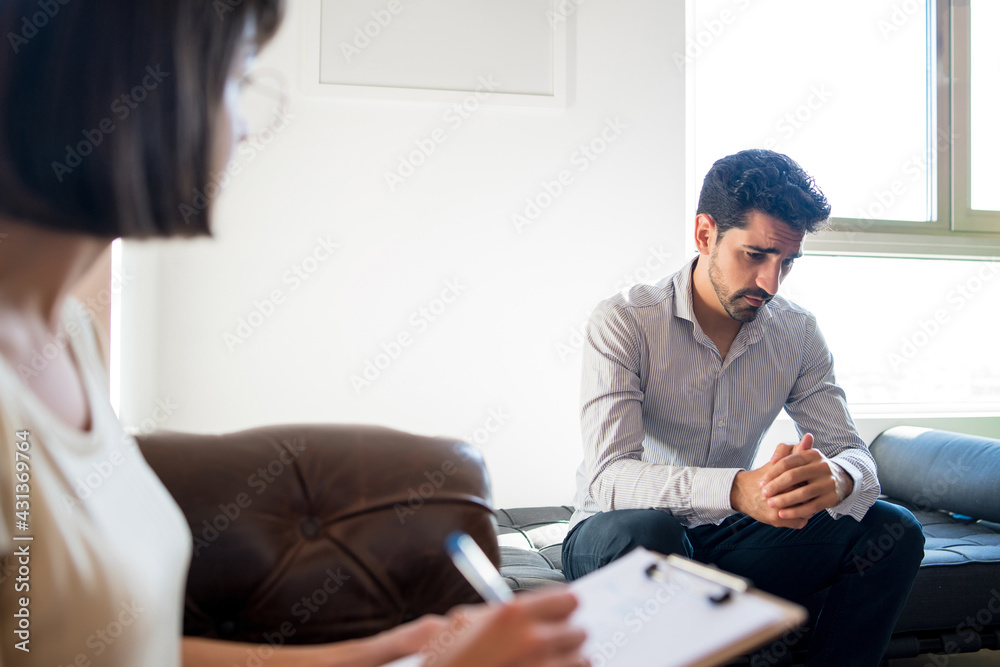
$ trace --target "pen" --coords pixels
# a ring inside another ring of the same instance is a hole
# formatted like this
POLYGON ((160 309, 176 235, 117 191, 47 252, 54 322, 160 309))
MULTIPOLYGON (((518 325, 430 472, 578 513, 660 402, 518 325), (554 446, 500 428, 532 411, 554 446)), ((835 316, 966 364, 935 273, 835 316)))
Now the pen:
POLYGON ((486 602, 506 604, 513 599, 513 594, 496 568, 474 540, 467 534, 459 530, 450 534, 445 541, 445 548, 457 568, 486 602))

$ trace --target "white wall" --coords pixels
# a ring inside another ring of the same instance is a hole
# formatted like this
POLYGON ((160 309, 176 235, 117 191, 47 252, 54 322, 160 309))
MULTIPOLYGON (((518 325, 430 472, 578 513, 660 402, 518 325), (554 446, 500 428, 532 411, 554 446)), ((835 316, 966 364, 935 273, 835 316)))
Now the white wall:
MULTIPOLYGON (((162 426, 178 430, 224 431, 280 422, 376 423, 426 434, 443 434, 482 440, 490 414, 502 413, 504 422, 481 446, 493 477, 496 506, 569 503, 573 493, 573 473, 580 459, 577 404, 579 364, 575 333, 595 303, 627 282, 664 275, 683 263, 685 242, 684 80, 672 57, 683 50, 684 3, 677 0, 589 0, 579 6, 569 25, 569 106, 564 112, 484 105, 457 129, 443 120, 447 105, 292 96, 292 120, 265 149, 241 160, 242 172, 232 179, 218 205, 214 240, 125 245, 123 266, 132 276, 122 295, 123 328, 121 417, 126 424, 147 423, 158 399, 173 406, 162 426), (436 127, 446 127, 447 139, 415 174, 391 192, 383 175, 436 127), (517 233, 510 218, 562 170, 569 170, 574 181, 532 225, 517 233), (285 299, 246 341, 229 350, 223 337, 276 289, 285 299), (371 385, 357 392, 349 379, 402 333, 411 341, 371 385), (616 119, 625 126, 620 136, 583 172, 573 154, 616 119), (316 250, 318 238, 329 238, 340 248, 297 287, 288 273, 316 250), (462 293, 425 329, 410 318, 437 298, 450 280, 460 282, 462 293)), ((301 2, 293 0, 289 18, 260 62, 298 80, 301 2)))

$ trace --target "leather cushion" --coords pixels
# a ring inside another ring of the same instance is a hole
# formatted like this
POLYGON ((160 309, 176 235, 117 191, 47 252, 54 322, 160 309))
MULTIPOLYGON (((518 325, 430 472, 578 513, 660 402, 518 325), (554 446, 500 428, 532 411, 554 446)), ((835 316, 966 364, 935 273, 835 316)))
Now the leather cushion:
POLYGON ((870 449, 878 465, 878 474, 883 493, 890 497, 902 500, 921 510, 941 509, 979 519, 1000 523, 1000 493, 997 488, 1000 477, 1000 440, 907 426, 890 428, 878 436, 873 442, 870 449))
POLYGON ((195 539, 185 604, 184 634, 250 642, 317 643, 369 636, 426 613, 443 613, 457 604, 479 602, 480 598, 453 565, 442 548, 447 533, 460 528, 471 534, 495 563, 499 563, 487 477, 480 453, 472 446, 450 440, 421 437, 379 427, 328 425, 272 426, 224 435, 159 432, 138 438, 144 456, 183 510, 195 539))

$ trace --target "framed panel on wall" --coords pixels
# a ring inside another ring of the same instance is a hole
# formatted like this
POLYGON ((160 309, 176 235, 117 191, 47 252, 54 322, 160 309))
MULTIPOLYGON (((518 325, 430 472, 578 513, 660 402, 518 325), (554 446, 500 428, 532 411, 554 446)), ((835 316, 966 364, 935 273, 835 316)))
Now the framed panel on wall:
POLYGON ((306 94, 314 95, 442 102, 460 102, 471 94, 495 104, 562 109, 566 104, 566 29, 567 21, 566 0, 307 0, 308 8, 303 14, 303 87, 306 94))

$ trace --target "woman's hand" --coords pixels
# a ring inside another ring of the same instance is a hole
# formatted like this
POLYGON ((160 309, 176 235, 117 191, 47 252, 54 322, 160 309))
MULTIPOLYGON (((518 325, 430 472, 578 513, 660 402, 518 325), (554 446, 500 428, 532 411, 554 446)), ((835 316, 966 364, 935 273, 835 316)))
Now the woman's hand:
POLYGON ((425 656, 424 667, 582 667, 590 664, 580 653, 586 633, 569 625, 569 617, 578 604, 575 597, 565 586, 547 591, 522 594, 508 605, 479 605, 456 608, 445 617, 428 615, 368 638, 327 644, 275 647, 189 637, 183 639, 184 667, 197 667, 244 661, 248 650, 267 651, 268 665, 275 667, 373 667, 419 652, 425 656))
POLYGON ((459 608, 449 613, 447 627, 421 649, 428 658, 423 664, 427 667, 578 667, 590 665, 580 652, 586 637, 584 631, 569 625, 569 617, 578 604, 574 595, 566 587, 554 590, 520 594, 511 603, 503 605, 481 605, 459 608))
POLYGON ((380 648, 386 649, 382 653, 387 656, 397 657, 415 654, 431 642, 448 628, 451 622, 447 617, 431 614, 427 614, 415 620, 402 624, 384 632, 380 633, 371 639, 376 641, 380 648))

